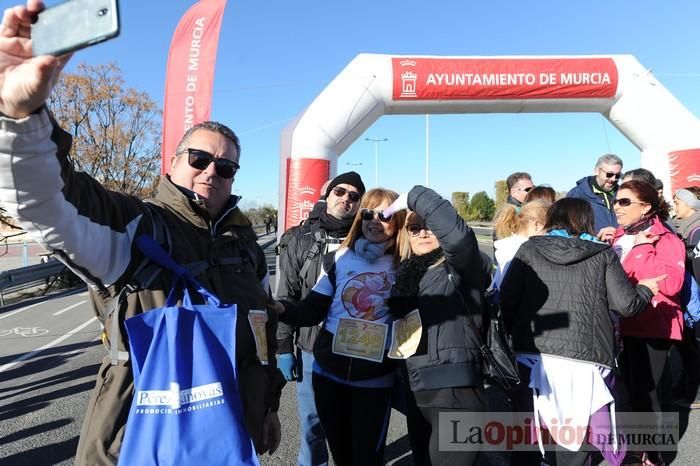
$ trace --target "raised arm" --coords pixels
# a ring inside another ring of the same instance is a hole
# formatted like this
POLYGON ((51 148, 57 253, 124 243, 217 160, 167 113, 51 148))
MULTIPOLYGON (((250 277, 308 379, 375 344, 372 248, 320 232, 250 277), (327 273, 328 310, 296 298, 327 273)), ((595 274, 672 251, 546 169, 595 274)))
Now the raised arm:
POLYGON ((68 57, 58 58, 47 56, 31 58, 30 24, 43 6, 39 1, 29 1, 26 6, 18 6, 5 11, 0 33, 0 201, 10 216, 47 250, 53 252, 82 277, 99 286, 114 283, 125 271, 132 254, 132 242, 146 209, 141 202, 132 197, 107 191, 95 180, 83 173, 74 172, 69 157, 71 137, 59 128, 43 105, 68 57))
POLYGON ((646 306, 653 295, 652 291, 645 286, 641 285, 634 286, 630 282, 615 253, 611 250, 605 252, 606 256, 606 265, 605 276, 607 291, 608 301, 610 309, 624 317, 628 317, 642 311, 646 306))
POLYGON ((451 203, 443 198, 432 189, 421 186, 416 186, 408 193, 408 207, 425 220, 426 225, 438 239, 440 246, 443 250, 447 263, 465 280, 483 282, 482 272, 483 266, 474 232, 457 213, 451 203))
POLYGON ((145 205, 134 197, 105 190, 96 180, 83 173, 74 171, 68 158, 72 138, 57 126, 46 109, 18 121, 0 116, 0 201, 10 216, 18 220, 19 225, 47 250, 53 252, 83 278, 98 285, 111 285, 124 273, 132 257, 132 241, 138 233, 140 221, 146 210, 145 205))

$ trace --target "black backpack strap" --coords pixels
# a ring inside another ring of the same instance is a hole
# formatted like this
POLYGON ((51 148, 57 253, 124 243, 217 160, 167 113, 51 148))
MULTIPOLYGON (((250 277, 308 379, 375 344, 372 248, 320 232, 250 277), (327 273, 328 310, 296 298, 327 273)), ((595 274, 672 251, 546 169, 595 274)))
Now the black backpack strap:
MULTIPOLYGON (((152 204, 145 202, 144 204, 150 213, 152 222, 152 236, 155 241, 164 248, 168 254, 172 254, 172 240, 168 226, 161 213, 152 204)), ((161 271, 162 267, 146 257, 144 257, 132 276, 127 286, 134 288, 130 291, 147 288, 153 281, 161 271)))
MULTIPOLYGON (((108 343, 102 339, 108 348, 112 365, 117 365, 119 361, 129 361, 129 351, 119 351, 118 347, 119 335, 119 310, 126 301, 129 294, 148 287, 162 270, 160 266, 145 256, 136 268, 130 280, 121 289, 117 296, 111 299, 107 307, 106 319, 111 319, 111 330, 108 343)), ((152 236, 170 255, 172 246, 172 240, 165 220, 158 210, 149 203, 144 203, 149 213, 152 224, 152 236)))
POLYGON ((314 229, 313 232, 315 240, 312 247, 308 250, 303 264, 301 269, 299 273, 299 278, 305 277, 315 258, 319 255, 323 253, 325 248, 324 236, 320 229, 314 229))
POLYGON ((314 243, 307 253, 301 269, 298 276, 303 279, 317 256, 328 254, 327 245, 330 244, 341 244, 344 240, 341 238, 336 238, 330 237, 321 229, 319 225, 315 224, 311 226, 314 237, 314 243))
POLYGON ((322 263, 323 269, 326 273, 335 291, 336 285, 336 274, 335 251, 324 254, 322 258, 322 263))

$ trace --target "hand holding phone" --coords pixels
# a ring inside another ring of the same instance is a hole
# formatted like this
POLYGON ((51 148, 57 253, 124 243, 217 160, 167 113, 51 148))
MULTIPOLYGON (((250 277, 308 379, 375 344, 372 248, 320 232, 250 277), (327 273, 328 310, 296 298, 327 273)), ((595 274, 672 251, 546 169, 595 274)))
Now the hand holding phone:
POLYGON ((36 22, 31 26, 32 51, 34 56, 47 55, 60 56, 107 40, 116 37, 119 33, 118 0, 69 0, 44 10, 40 13, 36 22))
POLYGON ((8 8, 4 12, 0 26, 0 61, 0 113, 4 116, 15 118, 21 118, 27 116, 42 105, 50 92, 69 56, 57 58, 52 56, 44 56, 32 58, 30 27, 44 7, 43 3, 38 0, 28 0, 26 5, 19 5, 8 8))

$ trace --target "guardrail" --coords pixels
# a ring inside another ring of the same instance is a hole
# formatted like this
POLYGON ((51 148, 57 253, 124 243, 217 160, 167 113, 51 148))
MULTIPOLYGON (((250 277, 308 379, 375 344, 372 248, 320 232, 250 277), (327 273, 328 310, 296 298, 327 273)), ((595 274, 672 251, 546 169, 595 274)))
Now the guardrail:
POLYGON ((45 294, 66 269, 65 265, 56 259, 52 259, 47 262, 25 267, 4 271, 0 273, 0 306, 4 306, 4 295, 34 286, 46 285, 45 294))
MULTIPOLYGON (((0 272, 0 306, 5 306, 5 295, 32 287, 46 284, 45 294, 66 272, 72 273, 64 264, 57 260, 52 258, 46 262, 34 265, 27 266, 0 272)), ((265 234, 266 228, 264 224, 253 225, 254 230, 260 237, 265 234)), ((271 243, 277 240, 272 238, 271 243)))
POLYGON ((474 231, 476 235, 485 236, 491 236, 493 233, 493 228, 491 227, 479 226, 473 225, 475 226, 471 226, 471 227, 474 231))

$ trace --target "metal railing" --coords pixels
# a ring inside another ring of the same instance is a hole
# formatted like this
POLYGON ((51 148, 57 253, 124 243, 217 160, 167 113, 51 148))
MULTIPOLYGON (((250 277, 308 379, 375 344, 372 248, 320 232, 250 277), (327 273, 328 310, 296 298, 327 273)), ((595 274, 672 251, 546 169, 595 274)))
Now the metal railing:
MULTIPOLYGON (((39 264, 26 266, 0 272, 0 306, 5 306, 5 295, 37 286, 47 285, 44 294, 56 283, 61 276, 67 273, 72 274, 63 263, 54 258, 50 258, 47 262, 43 262, 39 264)), ((254 231, 260 236, 264 236, 266 228, 264 224, 253 226, 254 231)), ((3 245, 6 254, 7 244, 0 244, 0 256, 3 256, 3 245)), ((276 241, 276 239, 272 239, 266 246, 276 241)))
POLYGON ((52 259, 47 262, 20 268, 0 272, 0 306, 4 306, 4 295, 7 294, 36 286, 46 285, 45 294, 66 269, 65 265, 56 259, 52 259))

